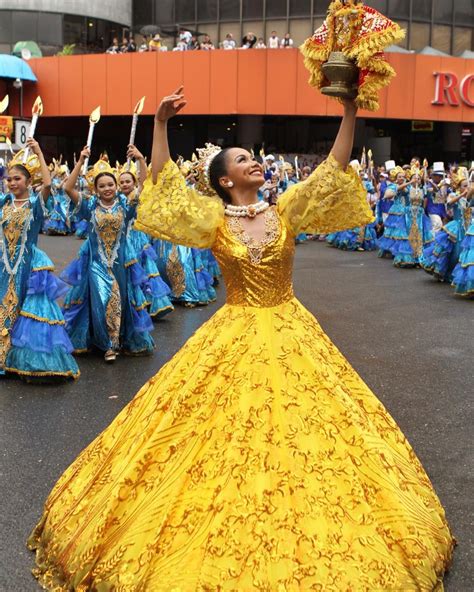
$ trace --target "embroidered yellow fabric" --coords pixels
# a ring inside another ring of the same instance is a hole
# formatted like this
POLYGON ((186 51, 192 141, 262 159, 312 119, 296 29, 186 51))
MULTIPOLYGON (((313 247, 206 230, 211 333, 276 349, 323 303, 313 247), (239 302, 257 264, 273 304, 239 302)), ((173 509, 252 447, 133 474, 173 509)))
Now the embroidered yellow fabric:
POLYGON ((151 172, 144 184, 143 190, 140 196, 136 222, 134 228, 155 236, 181 245, 202 248, 211 247, 215 239, 217 228, 223 223, 224 215, 224 207, 222 201, 217 198, 205 197, 188 187, 176 164, 170 159, 165 165, 158 178, 156 184, 152 184, 151 172))
POLYGON ((45 588, 56 592, 96 590, 125 592, 270 591, 300 592, 304 590, 374 592, 425 591, 442 590, 441 577, 451 557, 452 540, 443 511, 424 470, 395 422, 302 305, 293 299, 272 309, 226 305, 188 341, 177 355, 139 391, 135 398, 63 474, 46 502, 44 516, 28 543, 37 551, 37 576, 45 588))
POLYGON ((281 215, 291 230, 296 234, 303 232, 327 233, 365 225, 373 221, 374 217, 366 199, 366 192, 356 172, 350 166, 345 171, 331 153, 328 158, 303 182, 293 185, 279 198, 277 206, 281 215))
MULTIPOLYGON (((213 244, 213 251, 221 267, 227 290, 227 303, 187 341, 183 348, 146 384, 103 433, 85 449, 60 478, 46 502, 43 517, 28 542, 37 553, 35 575, 47 590, 118 592, 300 592, 442 591, 442 576, 450 561, 453 543, 443 509, 420 462, 394 420, 322 330, 315 318, 294 298, 291 280, 295 233, 306 224, 301 212, 311 212, 310 223, 321 221, 318 208, 287 204, 279 217, 277 208, 267 209, 269 237, 259 245, 246 241, 227 220, 221 224, 216 207, 213 230, 201 217, 191 230, 193 244, 213 244)), ((184 233, 183 220, 187 217, 176 203, 179 224, 172 225, 170 209, 165 222, 149 220, 150 228, 176 239, 184 233)), ((293 197, 298 204, 313 200, 307 189, 293 197)))

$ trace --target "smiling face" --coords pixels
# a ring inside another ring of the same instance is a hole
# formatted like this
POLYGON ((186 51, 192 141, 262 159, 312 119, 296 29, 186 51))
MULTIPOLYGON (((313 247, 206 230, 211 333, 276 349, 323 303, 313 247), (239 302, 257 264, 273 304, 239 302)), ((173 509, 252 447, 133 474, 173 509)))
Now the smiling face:
POLYGON ((224 188, 228 187, 230 181, 236 189, 240 189, 244 190, 253 189, 257 189, 265 182, 262 165, 256 161, 254 157, 246 150, 241 148, 230 148, 226 154, 226 169, 227 175, 220 177, 219 182, 224 188))
POLYGON ((112 176, 108 175, 104 175, 97 179, 95 188, 98 197, 105 203, 110 203, 114 200, 116 193, 117 189, 117 185, 115 180, 112 176))
POLYGON ((396 183, 399 185, 401 185, 406 182, 405 172, 399 172, 396 177, 396 183))
POLYGON ((120 190, 123 194, 127 196, 134 190, 135 186, 135 180, 133 176, 129 173, 121 173, 119 180, 120 190))
POLYGON ((16 198, 21 199, 28 195, 28 192, 30 184, 30 180, 19 168, 13 167, 6 178, 7 187, 9 192, 16 198))

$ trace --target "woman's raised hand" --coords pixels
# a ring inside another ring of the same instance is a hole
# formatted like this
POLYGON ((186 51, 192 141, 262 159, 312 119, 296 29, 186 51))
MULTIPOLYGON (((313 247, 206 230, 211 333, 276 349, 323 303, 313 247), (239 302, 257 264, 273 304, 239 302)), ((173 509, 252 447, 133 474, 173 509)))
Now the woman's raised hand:
POLYGON ((86 159, 90 157, 91 151, 89 147, 87 146, 85 146, 81 152, 80 155, 79 160, 82 164, 84 163, 86 159))
POLYGON ((37 155, 41 154, 41 149, 37 141, 33 138, 29 137, 27 140, 26 145, 33 154, 37 155))
POLYGON ((134 144, 129 144, 127 150, 127 158, 133 159, 136 160, 144 160, 144 156, 143 155, 134 144))
POLYGON ((165 122, 179 113, 187 103, 184 97, 183 91, 184 87, 180 86, 174 93, 163 98, 155 115, 155 121, 161 122, 165 122))

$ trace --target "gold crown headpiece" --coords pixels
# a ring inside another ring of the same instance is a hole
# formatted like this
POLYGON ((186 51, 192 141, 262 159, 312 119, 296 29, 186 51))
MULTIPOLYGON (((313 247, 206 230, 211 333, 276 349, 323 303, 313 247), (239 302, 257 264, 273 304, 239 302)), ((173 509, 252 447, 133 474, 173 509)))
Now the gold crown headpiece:
POLYGON ((404 169, 400 166, 399 165, 391 169, 389 174, 392 181, 394 181, 399 173, 405 174, 405 173, 404 169))
POLYGON ((217 196, 216 192, 212 187, 210 183, 209 170, 213 160, 223 149, 210 143, 206 143, 204 148, 197 149, 198 155, 198 159, 192 162, 192 169, 194 173, 195 181, 195 189, 204 196, 217 196))
POLYGON ((420 175, 421 177, 421 171, 419 167, 420 166, 414 165, 410 167, 412 168, 407 169, 406 174, 408 180, 409 180, 415 175, 420 175))
POLYGON ((99 159, 94 165, 93 167, 89 169, 85 175, 86 181, 92 193, 94 189, 94 183, 95 179, 99 174, 104 173, 108 173, 112 175, 116 180, 116 170, 111 167, 108 161, 103 160, 99 159))
POLYGON ((9 170, 16 166, 21 166, 25 168, 28 172, 31 178, 32 184, 36 183, 42 179, 41 172, 41 165, 38 156, 35 154, 30 153, 25 163, 23 162, 25 150, 21 149, 22 150, 18 151, 8 163, 8 168, 9 170))
POLYGON ((469 173, 467 167, 459 167, 457 172, 452 174, 452 177, 451 175, 453 186, 457 189, 458 189, 463 181, 469 181, 469 173))
POLYGON ((125 173, 129 173, 130 174, 134 177, 135 181, 137 181, 138 175, 138 169, 136 164, 134 161, 130 161, 130 163, 125 162, 122 166, 118 162, 116 167, 117 171, 117 178, 120 178, 121 175, 125 173))

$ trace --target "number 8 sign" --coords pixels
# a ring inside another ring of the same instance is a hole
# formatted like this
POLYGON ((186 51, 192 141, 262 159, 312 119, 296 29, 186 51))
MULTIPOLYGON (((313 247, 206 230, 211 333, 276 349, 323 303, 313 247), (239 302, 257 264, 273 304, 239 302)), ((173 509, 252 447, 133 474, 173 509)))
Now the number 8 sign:
POLYGON ((30 128, 30 122, 22 120, 15 120, 15 141, 16 145, 23 149, 26 145, 26 141, 28 137, 30 128))

